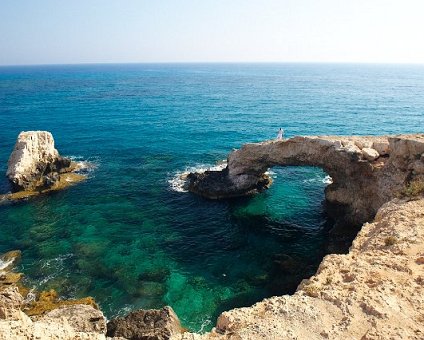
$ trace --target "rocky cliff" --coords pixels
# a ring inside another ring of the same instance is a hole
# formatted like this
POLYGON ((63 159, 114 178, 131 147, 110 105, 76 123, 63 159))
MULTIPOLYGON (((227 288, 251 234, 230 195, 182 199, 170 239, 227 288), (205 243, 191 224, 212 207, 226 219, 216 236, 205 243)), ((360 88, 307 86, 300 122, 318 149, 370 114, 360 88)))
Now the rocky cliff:
POLYGON ((217 322, 216 328, 210 333, 202 335, 185 333, 179 339, 192 340, 197 339, 208 340, 229 339, 233 340, 280 339, 416 339, 424 339, 424 198, 395 199, 385 205, 379 210, 373 223, 366 223, 357 236, 347 255, 329 255, 324 258, 315 275, 301 283, 294 295, 288 295, 266 299, 250 307, 236 309, 222 313, 217 322))
POLYGON ((9 158, 6 175, 11 183, 12 189, 15 193, 6 197, 10 199, 19 198, 28 196, 45 191, 60 189, 67 186, 71 183, 81 181, 84 177, 73 172, 78 168, 77 164, 67 158, 61 157, 55 147, 53 137, 51 133, 46 131, 28 131, 19 133, 14 149, 9 158))

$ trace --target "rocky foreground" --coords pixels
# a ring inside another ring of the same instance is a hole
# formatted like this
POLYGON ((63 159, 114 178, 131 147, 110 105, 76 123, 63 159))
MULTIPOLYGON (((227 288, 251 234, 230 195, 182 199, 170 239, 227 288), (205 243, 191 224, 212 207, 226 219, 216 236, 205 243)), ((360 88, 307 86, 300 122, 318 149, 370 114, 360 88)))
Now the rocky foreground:
POLYGON ((107 324, 103 315, 90 300, 62 301, 50 295, 34 302, 18 284, 16 274, 5 270, 5 266, 13 267, 13 260, 2 258, 3 269, 0 273, 0 339, 104 339, 108 336, 112 339, 174 339, 195 340, 230 339, 237 340, 252 339, 424 339, 424 205, 423 188, 419 195, 393 200, 382 207, 378 212, 373 223, 364 224, 348 253, 344 255, 329 255, 324 258, 316 274, 300 284, 295 294, 269 298, 250 307, 231 310, 221 314, 213 331, 203 335, 184 332, 174 312, 169 307, 154 311, 135 311, 126 317, 113 320, 107 324))
POLYGON ((221 314, 216 327, 211 333, 203 335, 183 334, 180 339, 252 339, 424 339, 424 198, 396 199, 384 205, 378 212, 374 222, 365 224, 354 241, 347 255, 329 255, 324 258, 316 274, 309 279, 302 282, 294 295, 268 298, 250 307, 235 309, 221 314))
POLYGON ((315 275, 300 284, 295 294, 269 298, 250 307, 234 309, 221 314, 214 329, 209 333, 203 335, 185 332, 171 308, 166 307, 161 310, 135 311, 124 317, 107 322, 92 299, 62 301, 52 292, 30 293, 19 282, 20 274, 10 271, 19 257, 19 252, 9 253, 0 258, 0 339, 130 339, 178 339, 182 340, 213 339, 364 339, 424 339, 424 135, 387 137, 298 137, 285 141, 274 141, 247 145, 229 155, 227 170, 220 172, 207 172, 203 174, 192 174, 189 179, 192 191, 215 198, 247 194, 264 189, 266 183, 265 170, 272 165, 313 165, 322 167, 333 177, 333 184, 326 189, 326 199, 337 206, 354 222, 365 221, 347 255, 329 255, 324 258, 315 275))

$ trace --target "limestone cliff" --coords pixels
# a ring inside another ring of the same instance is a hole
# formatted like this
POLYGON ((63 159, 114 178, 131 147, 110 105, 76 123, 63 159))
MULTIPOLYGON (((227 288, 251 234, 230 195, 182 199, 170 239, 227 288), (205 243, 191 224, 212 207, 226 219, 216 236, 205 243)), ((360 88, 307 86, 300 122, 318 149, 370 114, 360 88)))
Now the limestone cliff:
POLYGON ((378 212, 374 222, 365 224, 353 243, 347 255, 329 255, 324 258, 315 275, 301 283, 294 295, 288 295, 266 299, 250 307, 236 309, 222 313, 218 320, 216 328, 210 333, 202 335, 185 333, 180 339, 191 340, 197 339, 208 340, 229 339, 233 340, 280 339, 418 339, 424 339, 424 198, 414 199, 396 199, 384 205, 378 212))

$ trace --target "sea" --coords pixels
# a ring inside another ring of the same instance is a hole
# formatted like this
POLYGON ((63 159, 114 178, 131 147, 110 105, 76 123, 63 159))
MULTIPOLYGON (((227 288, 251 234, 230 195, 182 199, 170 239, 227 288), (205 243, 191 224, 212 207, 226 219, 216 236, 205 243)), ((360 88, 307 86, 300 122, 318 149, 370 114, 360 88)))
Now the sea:
POLYGON ((0 67, 0 174, 0 194, 11 190, 5 175, 8 159, 20 131, 45 130, 52 132, 57 148, 62 155, 89 164, 86 181, 65 190, 22 201, 0 204, 0 253, 19 248, 23 259, 16 269, 25 274, 24 283, 35 291, 54 289, 64 298, 94 297, 109 320, 137 309, 160 308, 169 304, 176 312, 185 328, 202 333, 212 328, 220 312, 237 307, 248 306, 270 296, 293 293, 301 280, 313 274, 321 260, 330 250, 332 221, 326 214, 323 203, 325 186, 332 180, 321 169, 309 167, 274 167, 268 171, 274 182, 270 189, 253 197, 216 201, 205 199, 185 191, 180 176, 189 171, 211 169, 220 166, 230 152, 246 143, 275 139, 279 128, 284 128, 286 138, 298 135, 367 135, 424 133, 424 65, 326 64, 277 63, 273 64, 198 64, 111 64, 16 66, 0 67))

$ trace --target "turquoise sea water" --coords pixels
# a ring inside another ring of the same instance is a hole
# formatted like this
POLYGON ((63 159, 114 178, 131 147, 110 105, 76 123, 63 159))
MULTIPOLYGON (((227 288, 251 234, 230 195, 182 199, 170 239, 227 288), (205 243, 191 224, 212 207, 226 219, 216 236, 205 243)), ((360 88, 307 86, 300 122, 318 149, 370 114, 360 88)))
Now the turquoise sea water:
MULTIPOLYGON (((217 202, 205 200, 188 193, 174 191, 170 183, 187 168, 208 167, 225 158, 228 152, 244 143, 274 138, 279 127, 284 127, 287 136, 326 134, 391 134, 423 131, 424 111, 424 66, 299 64, 146 64, 142 65, 103 65, 0 67, 0 173, 5 173, 7 160, 19 132, 23 130, 50 130, 61 154, 92 162, 97 167, 90 172, 87 181, 67 190, 22 202, 0 205, 0 252, 15 249, 23 250, 23 260, 19 269, 25 273, 27 284, 40 289, 56 288, 63 297, 94 296, 109 318, 139 308, 154 308, 170 305, 174 308, 185 326, 196 331, 210 329, 220 312, 230 308, 249 305, 265 297, 292 292, 301 279, 312 274, 326 252, 331 224, 322 208, 325 173, 315 168, 273 168, 274 185, 266 192, 256 197, 217 202)), ((9 190, 5 177, 0 182, 1 193, 9 190)))

